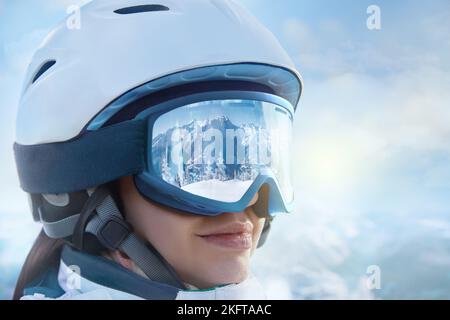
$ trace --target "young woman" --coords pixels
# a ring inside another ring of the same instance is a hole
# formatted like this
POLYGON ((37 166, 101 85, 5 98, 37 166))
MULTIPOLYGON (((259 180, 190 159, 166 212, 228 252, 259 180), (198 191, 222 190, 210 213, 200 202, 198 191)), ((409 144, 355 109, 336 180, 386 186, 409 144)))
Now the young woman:
POLYGON ((274 216, 278 213, 291 211, 293 203, 289 153, 293 117, 301 92, 301 78, 287 55, 272 34, 241 7, 232 1, 163 1, 149 5, 137 0, 105 1, 96 0, 81 8, 79 29, 68 29, 65 22, 51 32, 33 58, 28 71, 17 118, 17 140, 14 148, 21 186, 29 195, 34 219, 44 226, 25 262, 16 289, 14 299, 259 299, 265 296, 249 267, 251 256, 255 249, 264 243, 274 216))

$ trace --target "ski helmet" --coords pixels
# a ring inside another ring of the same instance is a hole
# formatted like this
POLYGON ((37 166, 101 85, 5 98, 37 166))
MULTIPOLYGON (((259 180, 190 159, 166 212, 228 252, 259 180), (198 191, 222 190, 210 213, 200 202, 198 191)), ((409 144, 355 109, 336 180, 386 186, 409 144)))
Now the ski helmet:
POLYGON ((33 217, 42 223, 47 236, 65 239, 79 249, 85 248, 87 233, 105 248, 122 250, 134 260, 149 277, 176 285, 180 285, 160 256, 134 235, 131 228, 123 219, 112 194, 105 188, 105 184, 125 176, 132 176, 138 191, 148 200, 193 214, 208 216, 243 211, 258 191, 261 197, 255 205, 256 214, 268 218, 260 243, 264 242, 272 219, 277 213, 292 211, 293 201, 289 153, 293 119, 302 90, 302 81, 292 62, 272 33, 237 3, 227 0, 193 0, 185 1, 163 0, 150 4, 140 0, 95 0, 80 9, 80 29, 68 30, 65 21, 50 33, 35 54, 28 68, 18 111, 15 155, 21 186, 30 196, 33 217))

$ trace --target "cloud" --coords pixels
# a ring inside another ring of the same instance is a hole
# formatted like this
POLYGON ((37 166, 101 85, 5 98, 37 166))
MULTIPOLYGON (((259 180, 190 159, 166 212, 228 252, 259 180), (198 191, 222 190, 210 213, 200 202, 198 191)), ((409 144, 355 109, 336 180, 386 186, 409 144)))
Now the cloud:
POLYGON ((289 300, 293 299, 291 289, 288 282, 285 278, 273 276, 271 276, 265 281, 266 285, 266 286, 265 290, 267 294, 267 298, 273 300, 289 300))
POLYGON ((48 31, 47 29, 36 29, 24 35, 20 38, 18 40, 6 43, 3 46, 5 61, 4 61, 10 69, 10 72, 23 74, 25 72, 28 65, 34 52, 37 48, 39 44, 44 38, 48 31))
POLYGON ((297 208, 293 216, 276 218, 264 253, 255 257, 255 268, 260 275, 275 274, 286 282, 267 280, 266 287, 282 287, 284 293, 297 298, 373 298, 377 296, 388 296, 392 276, 402 285, 391 287, 390 291, 410 296, 409 291, 421 292, 420 297, 443 296, 448 290, 443 282, 438 293, 430 291, 431 282, 442 276, 441 270, 430 277, 430 284, 422 283, 414 287, 407 285, 410 278, 423 272, 427 267, 447 265, 449 259, 444 250, 430 250, 431 246, 441 247, 448 237, 448 225, 450 178, 450 107, 448 109, 450 80, 449 57, 442 48, 449 41, 433 31, 450 15, 430 16, 426 24, 419 22, 420 36, 426 38, 427 47, 408 41, 401 41, 403 30, 395 30, 393 35, 368 36, 357 40, 353 33, 338 22, 332 20, 308 25, 297 19, 290 19, 283 23, 283 37, 305 79, 305 91, 296 116, 294 153, 297 208), (372 292, 365 287, 366 267, 372 264, 380 264, 387 275, 386 291, 372 292), (419 265, 408 273, 396 267, 396 256, 401 256, 401 261, 419 265), (414 224, 404 224, 415 219, 422 221, 420 227, 414 224), (414 251, 413 243, 424 243, 414 251))
POLYGON ((385 30, 376 36, 368 31, 364 37, 358 36, 337 20, 320 20, 315 24, 307 25, 298 19, 289 19, 283 23, 283 36, 305 80, 305 89, 296 120, 295 158, 298 180, 305 186, 315 186, 326 192, 332 191, 340 195, 356 190, 362 185, 369 185, 367 178, 380 181, 380 174, 389 167, 395 167, 397 162, 411 156, 425 161, 422 174, 430 186, 449 186, 447 182, 439 178, 439 174, 447 175, 448 167, 432 160, 438 156, 450 158, 450 128, 447 123, 450 118, 449 100, 450 70, 446 68, 450 59, 448 55, 443 59, 444 50, 439 49, 442 44, 448 42, 448 37, 443 39, 440 24, 450 16, 446 11, 420 20, 411 32, 420 32, 420 36, 425 38, 428 46, 424 48, 412 42, 399 40, 404 30, 385 30))
POLYGON ((320 203, 320 198, 312 199, 303 197, 298 211, 292 215, 276 217, 268 241, 260 251, 256 252, 253 263, 255 273, 261 280, 263 285, 271 297, 278 298, 291 297, 295 299, 344 299, 355 298, 368 299, 373 298, 372 293, 365 286, 361 285, 361 279, 365 279, 367 264, 356 262, 351 263, 355 269, 349 275, 338 271, 339 267, 359 254, 349 245, 357 239, 361 221, 350 219, 355 213, 342 211, 342 206, 333 210, 328 206, 320 203))
POLYGON ((45 4, 48 8, 53 9, 63 10, 65 11, 70 7, 74 5, 78 6, 82 6, 92 1, 93 0, 50 0, 45 2, 45 4))
POLYGON ((448 125, 450 93, 446 90, 450 84, 450 73, 430 67, 381 77, 367 74, 350 73, 321 80, 310 79, 298 112, 295 125, 296 135, 294 148, 295 180, 299 189, 297 194, 300 202, 305 194, 314 194, 328 204, 331 210, 348 205, 361 214, 378 210, 388 211, 397 216, 413 212, 431 213, 445 212, 450 204, 442 194, 450 189, 450 168, 448 164, 450 157, 450 129, 448 125))
POLYGON ((396 17, 399 26, 406 26, 395 28, 387 22, 381 31, 353 30, 351 25, 339 19, 339 15, 334 18, 317 19, 314 23, 307 24, 298 18, 291 18, 282 22, 280 35, 301 71, 307 75, 334 76, 349 73, 369 73, 375 75, 402 72, 409 70, 414 70, 423 65, 432 66, 439 69, 450 70, 450 62, 447 53, 450 49, 450 41, 444 27, 450 18, 450 10, 446 8, 442 10, 435 10, 427 15, 415 15, 413 21, 404 22, 405 19, 411 19, 412 14, 408 16, 408 9, 403 12, 397 12, 396 17))
POLYGON ((441 235, 446 238, 450 238, 450 222, 446 220, 435 218, 423 218, 417 220, 417 223, 421 226, 432 232, 437 233, 441 235))

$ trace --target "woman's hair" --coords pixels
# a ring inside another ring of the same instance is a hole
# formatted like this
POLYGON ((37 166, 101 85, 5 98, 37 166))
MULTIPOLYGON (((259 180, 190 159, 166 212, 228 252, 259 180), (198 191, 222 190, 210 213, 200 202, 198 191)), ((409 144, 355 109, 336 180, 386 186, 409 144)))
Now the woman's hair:
MULTIPOLYGON (((28 285, 34 280, 52 268, 57 269, 59 265, 62 248, 66 242, 62 239, 53 239, 47 236, 43 230, 41 230, 25 260, 18 278, 13 296, 13 300, 18 300, 23 296, 23 292, 27 285, 28 285)), ((119 192, 117 180, 106 185, 109 189, 120 211, 123 213, 123 208, 119 192)))
POLYGON ((41 230, 30 251, 21 270, 16 286, 13 297, 14 300, 18 300, 22 297, 25 286, 51 268, 57 268, 59 264, 61 251, 62 247, 65 242, 61 239, 52 239, 47 236, 43 230, 41 230))

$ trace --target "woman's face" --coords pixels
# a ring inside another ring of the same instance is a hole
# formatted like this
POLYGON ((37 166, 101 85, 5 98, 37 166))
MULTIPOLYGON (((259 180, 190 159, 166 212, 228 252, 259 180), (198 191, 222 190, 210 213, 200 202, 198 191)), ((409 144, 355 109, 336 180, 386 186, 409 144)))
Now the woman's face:
POLYGON ((226 213, 213 217, 200 216, 189 214, 148 201, 139 194, 131 177, 127 177, 120 180, 119 187, 127 219, 137 234, 148 241, 159 251, 175 270, 184 282, 200 288, 207 288, 223 284, 238 283, 244 280, 248 275, 250 258, 257 245, 266 219, 255 216, 252 206, 258 199, 257 194, 245 211, 237 213, 226 213))

